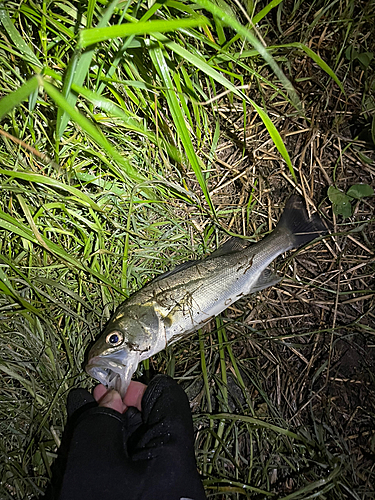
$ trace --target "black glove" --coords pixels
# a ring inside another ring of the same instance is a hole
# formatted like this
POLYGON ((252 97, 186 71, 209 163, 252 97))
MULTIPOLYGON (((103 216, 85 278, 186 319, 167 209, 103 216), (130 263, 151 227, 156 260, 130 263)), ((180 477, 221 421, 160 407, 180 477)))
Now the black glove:
POLYGON ((89 393, 82 389, 70 392, 68 400, 68 413, 73 412, 73 428, 59 500, 176 500, 185 499, 202 500, 206 498, 202 484, 197 471, 193 443, 194 439, 192 419, 187 396, 181 387, 171 378, 163 375, 158 375, 149 383, 142 400, 142 413, 131 406, 123 415, 109 408, 98 407, 89 393))

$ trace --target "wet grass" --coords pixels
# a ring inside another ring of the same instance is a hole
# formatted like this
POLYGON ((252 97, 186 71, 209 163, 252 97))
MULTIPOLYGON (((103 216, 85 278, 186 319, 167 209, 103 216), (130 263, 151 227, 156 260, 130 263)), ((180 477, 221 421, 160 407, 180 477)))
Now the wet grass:
POLYGON ((326 190, 333 185, 344 192, 355 183, 374 185, 374 145, 371 133, 374 114, 373 29, 375 10, 370 2, 272 2, 267 5, 231 3, 217 5, 206 0, 196 4, 173 2, 156 3, 108 2, 7 2, 0 5, 0 111, 1 121, 0 218, 0 368, 3 383, 0 392, 0 498, 33 498, 45 490, 64 426, 66 393, 73 387, 94 385, 83 371, 85 353, 119 303, 153 277, 189 259, 204 257, 233 233, 256 240, 275 226, 288 195, 296 190, 304 196, 310 208, 319 208, 333 235, 277 263, 285 279, 278 286, 234 305, 204 330, 172 346, 139 367, 139 376, 162 371, 178 378, 189 396, 195 421, 197 460, 209 498, 370 499, 374 494, 374 394, 373 365, 374 303, 374 201, 370 196, 353 202, 353 216, 346 219, 333 214, 326 190))

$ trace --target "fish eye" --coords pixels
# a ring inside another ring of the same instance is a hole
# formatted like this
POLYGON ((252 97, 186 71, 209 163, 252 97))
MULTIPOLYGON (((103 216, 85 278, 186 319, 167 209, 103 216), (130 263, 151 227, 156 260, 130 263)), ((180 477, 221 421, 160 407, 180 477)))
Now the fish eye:
POLYGON ((106 338, 106 343, 113 347, 120 345, 123 341, 123 335, 119 332, 111 332, 113 333, 109 333, 106 338))

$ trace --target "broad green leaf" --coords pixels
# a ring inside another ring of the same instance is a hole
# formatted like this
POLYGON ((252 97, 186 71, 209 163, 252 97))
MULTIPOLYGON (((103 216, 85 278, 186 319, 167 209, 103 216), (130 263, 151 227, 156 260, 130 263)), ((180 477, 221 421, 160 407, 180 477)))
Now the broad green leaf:
POLYGON ((373 53, 368 52, 364 52, 359 54, 358 54, 357 58, 363 66, 365 68, 367 68, 370 64, 374 56, 373 57, 373 53))
POLYGON ((210 24, 207 18, 203 16, 198 16, 186 19, 160 20, 154 20, 145 22, 129 23, 107 27, 82 30, 79 39, 79 47, 84 48, 99 42, 119 37, 127 37, 133 35, 140 35, 167 32, 210 24))
POLYGON ((344 195, 344 197, 346 197, 345 193, 333 186, 329 186, 327 193, 329 198, 332 203, 340 203, 342 200, 344 195))
POLYGON ((372 187, 370 185, 366 184, 355 184, 350 187, 347 192, 347 195, 351 197, 356 199, 360 199, 364 197, 372 196, 374 195, 374 191, 372 187))
POLYGON ((39 84, 37 78, 34 76, 24 84, 15 91, 2 98, 0 101, 0 120, 15 107, 27 99, 38 89, 39 84))
POLYGON ((352 213, 352 207, 350 202, 350 198, 344 193, 335 187, 330 185, 327 192, 329 198, 332 203, 332 208, 335 215, 341 215, 345 218, 351 217, 352 213))
POLYGON ((345 52, 345 56, 349 61, 353 61, 357 58, 358 54, 353 45, 349 45, 346 49, 345 52))

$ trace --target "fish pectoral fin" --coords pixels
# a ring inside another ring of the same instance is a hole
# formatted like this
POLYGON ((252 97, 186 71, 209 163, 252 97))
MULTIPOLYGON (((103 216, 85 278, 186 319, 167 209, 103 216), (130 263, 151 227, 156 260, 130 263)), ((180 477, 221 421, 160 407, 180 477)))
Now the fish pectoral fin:
POLYGON ((254 293, 266 288, 274 285, 278 283, 278 282, 282 279, 275 274, 274 274, 272 270, 268 268, 266 268, 260 275, 258 279, 251 289, 251 293, 254 293))

